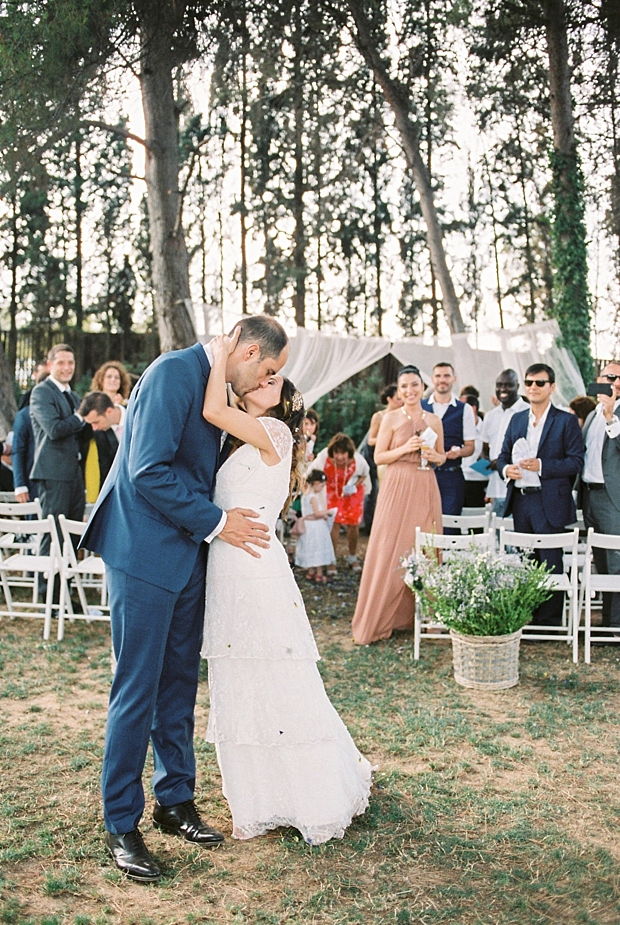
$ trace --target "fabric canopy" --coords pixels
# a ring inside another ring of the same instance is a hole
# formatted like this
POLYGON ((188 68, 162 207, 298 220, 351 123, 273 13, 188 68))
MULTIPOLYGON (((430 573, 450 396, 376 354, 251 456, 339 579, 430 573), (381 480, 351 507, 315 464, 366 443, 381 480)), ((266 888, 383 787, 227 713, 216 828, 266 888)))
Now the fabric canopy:
MULTIPOLYGON (((446 345, 428 344, 421 338, 405 338, 393 341, 383 338, 349 336, 298 328, 290 340, 290 357, 282 372, 293 381, 303 394, 307 408, 337 386, 390 353, 403 365, 412 364, 419 368, 424 380, 428 385, 434 364, 444 361, 452 363, 458 378, 458 386, 473 385, 480 390, 482 410, 489 410, 498 374, 506 368, 514 368, 522 384, 526 368, 536 362, 545 362, 555 370, 557 386, 554 395, 554 404, 565 406, 576 396, 585 392, 584 383, 573 356, 562 344, 560 330, 555 319, 525 326, 514 331, 500 330, 482 335, 487 349, 480 349, 471 345, 473 334, 455 334, 446 345)), ((205 315, 205 327, 212 332, 199 338, 204 341, 222 330, 223 322, 216 323, 205 315)), ((227 320, 226 329, 230 329, 239 316, 227 320)))

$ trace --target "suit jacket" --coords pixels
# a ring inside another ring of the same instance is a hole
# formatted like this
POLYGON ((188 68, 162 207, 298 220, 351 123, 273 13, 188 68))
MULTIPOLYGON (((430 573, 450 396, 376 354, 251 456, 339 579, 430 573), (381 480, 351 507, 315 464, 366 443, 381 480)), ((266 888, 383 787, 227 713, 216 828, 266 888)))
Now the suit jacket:
MULTIPOLYGON (((620 512, 620 435, 610 439, 606 432, 604 439, 602 453, 602 468, 607 492, 615 508, 620 512)), ((583 429, 583 436, 585 441, 596 411, 592 411, 587 417, 583 429)), ((583 493, 583 484, 580 473, 577 484, 579 506, 583 507, 582 501, 583 493)), ((620 418, 620 406, 614 413, 616 417, 620 418)))
MULTIPOLYGON (((35 442, 34 459, 30 477, 37 480, 73 481, 79 474, 79 457, 80 453, 78 436, 84 424, 70 410, 66 397, 49 378, 32 389, 30 401, 30 413, 35 442)), ((78 395, 73 391, 69 393, 74 410, 78 408, 80 400, 78 395)))
POLYGON ((13 430, 12 460, 14 487, 27 487, 31 498, 36 497, 36 488, 29 477, 34 461, 34 435, 30 415, 29 402, 18 411, 14 421, 13 430))
POLYGON ((114 462, 94 508, 81 543, 85 548, 100 553, 107 565, 159 587, 178 593, 187 584, 196 560, 200 544, 211 534, 221 520, 222 512, 212 501, 216 471, 218 467, 221 431, 202 418, 202 407, 210 368, 203 345, 197 344, 192 347, 162 355, 146 370, 133 391, 128 406, 122 438, 114 462))
MULTIPOLYGON (((584 453, 583 435, 576 416, 561 410, 551 404, 542 433, 537 454, 542 463, 541 482, 541 499, 548 522, 559 531, 577 519, 572 493, 574 478, 583 469, 584 453)), ((510 420, 500 455, 497 461, 497 468, 500 473, 512 462, 512 448, 518 438, 527 438, 530 409, 516 413, 510 420)), ((514 480, 509 480, 507 486, 505 517, 511 513, 515 487, 514 480)))

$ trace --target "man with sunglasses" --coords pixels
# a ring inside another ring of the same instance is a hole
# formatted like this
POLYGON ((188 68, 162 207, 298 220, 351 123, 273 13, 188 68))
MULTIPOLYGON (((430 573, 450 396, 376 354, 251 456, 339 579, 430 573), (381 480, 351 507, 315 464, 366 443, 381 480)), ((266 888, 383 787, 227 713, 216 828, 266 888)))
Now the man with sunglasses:
MULTIPOLYGON (((585 463, 579 486, 579 500, 583 510, 585 527, 591 527, 597 532, 616 535, 620 535, 620 361, 612 361, 603 368, 596 381, 612 385, 612 395, 598 394, 598 406, 586 419, 583 430, 586 447, 585 463)), ((616 551, 595 549, 594 560, 598 574, 620 575, 620 553, 616 551)), ((605 593, 603 598, 602 626, 617 627, 620 634, 620 593, 605 593)))
MULTIPOLYGON (((528 367, 525 376, 525 393, 531 408, 514 414, 508 425, 501 453, 497 461, 497 469, 507 482, 505 516, 513 514, 515 531, 534 534, 560 533, 577 518, 572 493, 573 482, 583 466, 584 443, 577 417, 555 407, 551 402, 551 396, 555 390, 555 372, 549 365, 539 363, 528 367), (527 442, 529 454, 526 458, 519 458, 518 465, 513 462, 513 447, 520 438, 527 442), (524 480, 523 473, 534 473, 535 477, 524 480)), ((561 626, 564 593, 555 591, 551 598, 540 606, 534 615, 533 624, 541 626, 561 626)), ((545 561, 552 571, 561 571, 563 567, 562 551, 557 549, 536 551, 538 561, 545 561)))

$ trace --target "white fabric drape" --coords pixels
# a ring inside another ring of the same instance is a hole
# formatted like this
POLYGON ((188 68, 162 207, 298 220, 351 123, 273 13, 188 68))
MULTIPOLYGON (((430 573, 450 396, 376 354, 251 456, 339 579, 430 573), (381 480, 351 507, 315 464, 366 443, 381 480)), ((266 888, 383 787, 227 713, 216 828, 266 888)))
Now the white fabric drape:
POLYGON ((290 339, 290 357, 281 373, 292 380, 304 396, 306 407, 310 406, 329 391, 388 354, 391 348, 391 341, 379 338, 363 338, 342 336, 297 328, 296 336, 290 339))
MULTIPOLYGON (((576 395, 585 393, 584 381, 570 352, 563 346, 557 320, 548 320, 537 324, 525 325, 514 331, 498 330, 484 336, 494 349, 479 349, 471 346, 472 335, 464 334, 453 335, 449 345, 426 344, 422 339, 408 338, 392 341, 383 338, 347 336, 297 328, 295 336, 290 338, 290 357, 282 373, 292 380, 302 393, 307 408, 334 388, 362 370, 391 353, 404 365, 413 364, 419 368, 426 383, 430 383, 433 366, 440 361, 452 362, 458 377, 457 391, 466 384, 474 384, 481 391, 481 409, 489 410, 497 376, 503 369, 512 368, 517 372, 522 387, 525 370, 534 362, 545 362, 555 370, 557 383, 554 398, 555 405, 566 406, 576 395)), ((208 334, 200 337, 202 341, 210 339, 208 334)))

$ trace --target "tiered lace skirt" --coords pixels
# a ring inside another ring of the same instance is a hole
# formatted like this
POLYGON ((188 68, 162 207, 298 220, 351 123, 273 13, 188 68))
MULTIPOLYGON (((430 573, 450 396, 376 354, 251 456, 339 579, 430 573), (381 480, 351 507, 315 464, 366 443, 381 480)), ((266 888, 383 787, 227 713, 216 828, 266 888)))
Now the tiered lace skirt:
POLYGON ((247 839, 279 826, 295 826, 309 844, 318 844, 342 835, 354 816, 362 814, 368 805, 372 767, 358 751, 346 727, 327 697, 316 663, 319 657, 302 599, 281 546, 276 542, 260 560, 255 560, 245 574, 231 574, 229 554, 222 543, 211 551, 207 583, 207 610, 203 654, 208 660, 211 703, 207 739, 215 744, 226 798, 233 816, 233 837, 247 839))

